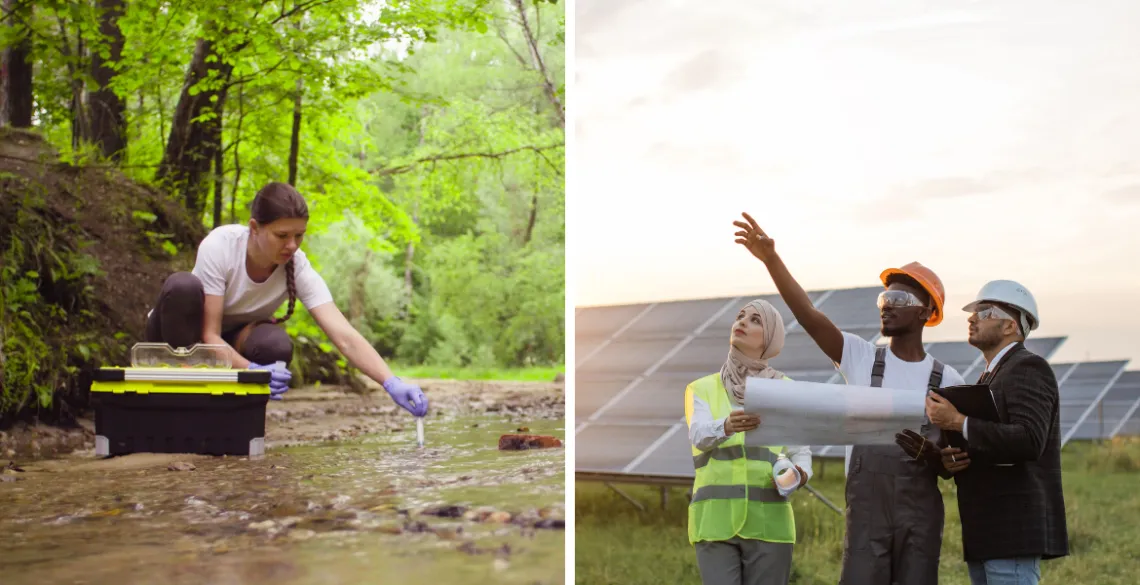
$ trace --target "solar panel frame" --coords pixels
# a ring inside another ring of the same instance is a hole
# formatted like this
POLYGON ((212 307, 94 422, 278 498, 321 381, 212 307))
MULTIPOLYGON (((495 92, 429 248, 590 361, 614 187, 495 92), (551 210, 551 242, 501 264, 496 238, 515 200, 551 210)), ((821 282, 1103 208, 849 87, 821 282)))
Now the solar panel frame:
MULTIPOLYGON (((575 412, 581 423, 574 436, 581 446, 576 452, 576 472, 599 477, 630 476, 684 482, 693 477, 686 427, 683 416, 684 384, 719 370, 727 344, 727 331, 736 315, 734 308, 758 297, 769 301, 783 314, 789 334, 784 364, 774 364, 795 380, 842 382, 831 360, 798 357, 817 350, 776 293, 759 295, 675 301, 620 306, 575 308, 577 320, 587 325, 581 332, 576 326, 575 340, 588 350, 579 354, 576 384, 603 389, 577 393, 575 412), (679 356, 695 345, 708 357, 679 356), (671 400, 661 400, 664 386, 675 387, 671 400), (585 394, 593 395, 594 399, 581 400, 585 394), (592 462, 586 459, 604 452, 592 462)), ((1106 410, 1106 437, 1140 428, 1140 372, 1136 372, 1136 395, 1117 399, 1111 393, 1124 373, 1125 361, 1053 364, 1059 384, 1067 384, 1070 398, 1062 397, 1068 408, 1076 407, 1075 418, 1070 415, 1063 444, 1075 437, 1083 437, 1094 422, 1090 418, 1098 404, 1106 410), (1087 387, 1103 382, 1093 393, 1087 387)), ((882 289, 878 286, 808 292, 815 304, 841 328, 877 342, 880 316, 873 300, 882 289)), ((984 357, 962 340, 929 343, 926 350, 971 379, 985 367, 984 357)), ((1048 359, 1066 341, 1066 336, 1027 339, 1026 347, 1048 359)), ((814 458, 844 457, 845 445, 812 446, 814 458)))
MULTIPOLYGON (((1135 396, 1131 404, 1122 415, 1120 421, 1117 426, 1112 429, 1109 438, 1114 438, 1123 432, 1129 423, 1136 420, 1136 414, 1140 409, 1140 371, 1126 371, 1117 382, 1117 386, 1123 386, 1129 389, 1135 396)), ((1138 428, 1136 434, 1140 434, 1140 428, 1138 428)))
MULTIPOLYGON (((1103 383, 1103 388, 1096 394, 1076 421, 1070 425, 1062 424, 1062 433, 1061 444, 1062 448, 1068 443, 1106 394, 1123 374, 1128 363, 1126 359, 1100 362, 1082 362, 1069 372, 1065 384, 1068 388, 1072 383, 1073 376, 1079 376, 1081 369, 1087 367, 1092 369, 1088 379, 1100 380, 1105 373, 1111 372, 1110 368, 1116 368, 1107 381, 1103 383)), ((1065 387, 1061 387, 1062 396, 1065 396, 1065 387)))

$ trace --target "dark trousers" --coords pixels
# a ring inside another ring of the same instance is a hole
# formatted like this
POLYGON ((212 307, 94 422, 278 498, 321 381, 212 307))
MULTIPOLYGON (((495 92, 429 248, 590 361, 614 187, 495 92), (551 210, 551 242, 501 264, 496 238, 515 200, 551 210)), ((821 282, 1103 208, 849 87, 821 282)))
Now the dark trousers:
POLYGON ((845 493, 847 502, 845 539, 840 585, 937 585, 944 517, 944 506, 935 475, 920 464, 910 460, 897 445, 857 446, 853 449, 845 493))
MULTIPOLYGON (((190 272, 179 272, 171 275, 164 283, 153 311, 147 321, 145 336, 147 342, 157 342, 166 343, 174 348, 183 347, 187 348, 202 341, 204 309, 204 294, 202 282, 190 272)), ((263 365, 271 364, 277 361, 290 362, 292 358, 293 342, 284 329, 275 324, 263 323, 254 327, 246 339, 242 348, 241 355, 252 362, 263 365)), ((245 325, 240 325, 222 333, 223 340, 234 347, 237 336, 245 325)))
POLYGON ((703 585, 787 585, 790 578, 794 546, 790 543, 777 543, 734 537, 726 541, 700 541, 695 544, 695 548, 699 571, 703 585))

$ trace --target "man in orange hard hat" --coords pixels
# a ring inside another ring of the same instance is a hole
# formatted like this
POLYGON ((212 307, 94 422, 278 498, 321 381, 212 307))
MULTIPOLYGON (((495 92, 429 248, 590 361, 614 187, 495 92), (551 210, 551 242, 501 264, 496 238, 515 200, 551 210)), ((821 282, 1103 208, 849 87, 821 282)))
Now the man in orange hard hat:
MULTIPOLYGON (((945 509, 937 483, 939 475, 947 476, 937 449, 927 449, 934 457, 915 457, 906 453, 900 445, 850 446, 847 454, 846 529, 840 585, 937 585, 939 560, 945 509)), ((885 289, 878 298, 882 336, 890 338, 889 350, 840 329, 824 314, 818 310, 776 253, 774 242, 746 212, 743 221, 735 221, 737 241, 765 264, 781 296, 803 329, 835 364, 849 385, 881 387, 925 393, 934 388, 965 384, 960 373, 924 352, 923 329, 942 322, 945 294, 942 283, 935 273, 917 262, 884 271, 879 275, 885 289)), ((920 430, 927 440, 937 443, 939 429, 927 421, 920 430)))

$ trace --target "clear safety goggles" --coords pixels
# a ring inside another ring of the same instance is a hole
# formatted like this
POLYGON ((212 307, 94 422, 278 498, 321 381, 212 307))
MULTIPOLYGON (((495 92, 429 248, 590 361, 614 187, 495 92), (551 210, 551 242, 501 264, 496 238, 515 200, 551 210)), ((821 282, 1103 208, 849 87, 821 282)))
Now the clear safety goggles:
POLYGON ((898 290, 885 290, 878 295, 877 304, 879 309, 890 307, 900 308, 907 307, 925 307, 926 305, 914 294, 906 291, 898 290))
POLYGON ((978 320, 1010 320, 1018 324, 1023 334, 1029 330, 1029 324, 1027 319, 1023 316, 1016 316, 996 305, 985 303, 976 305, 973 314, 977 316, 978 320))

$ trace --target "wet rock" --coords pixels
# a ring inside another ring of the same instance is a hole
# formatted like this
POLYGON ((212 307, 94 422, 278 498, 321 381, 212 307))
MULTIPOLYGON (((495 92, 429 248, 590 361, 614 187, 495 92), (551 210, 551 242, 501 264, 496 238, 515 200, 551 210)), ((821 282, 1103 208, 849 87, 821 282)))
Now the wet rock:
POLYGON ((306 529, 296 529, 289 531, 288 536, 289 540, 302 541, 312 539, 316 534, 314 531, 306 529))
POLYGON ((22 481, 26 478, 20 477, 16 477, 18 476, 3 474, 5 475, 0 475, 0 483, 6 483, 20 481, 22 481))
POLYGON ((533 527, 540 529, 565 529, 565 521, 560 519, 547 519, 535 523, 533 527))
POLYGON ((302 514, 307 510, 296 504, 292 503, 282 503, 277 505, 269 511, 269 516, 277 518, 294 517, 302 514))
POLYGON ((463 533, 463 528, 461 526, 453 528, 449 527, 437 528, 433 531, 438 537, 444 540, 456 540, 461 538, 463 533))
POLYGON ((303 519, 296 524, 295 530, 300 529, 305 529, 320 533, 353 529, 352 523, 348 519, 333 517, 329 516, 303 519))
POLYGON ((273 530, 276 526, 276 523, 272 520, 268 520, 261 522, 248 524, 248 528, 251 530, 266 532, 273 530))
POLYGON ((192 471, 196 470, 196 466, 193 464, 188 462, 178 461, 170 464, 167 469, 171 471, 192 471))
POLYGON ((484 522, 490 515, 496 511, 494 508, 484 506, 467 511, 464 515, 464 519, 477 522, 484 522))
POLYGON ((431 506, 420 513, 424 515, 448 518, 456 518, 463 517, 466 511, 465 507, 453 505, 431 506))
POLYGON ((390 524, 384 524, 376 527, 375 530, 382 533, 387 534, 392 534, 396 535, 404 533, 404 528, 402 525, 389 523, 390 524))
POLYGON ((209 503, 194 496, 190 496, 184 501, 187 505, 200 508, 204 507, 208 507, 211 505, 209 503))
POLYGON ((405 523, 403 528, 405 532, 420 533, 427 532, 431 532, 430 526, 424 522, 420 521, 416 521, 414 522, 409 522, 405 523))
POLYGON ((21 473, 25 471, 24 469, 16 465, 14 461, 10 461, 4 469, 5 472, 14 472, 21 473))
POLYGON ((530 526, 541 519, 538 511, 531 509, 515 515, 512 519, 512 523, 522 526, 530 526))
POLYGON ((497 511, 488 515, 486 519, 487 522, 504 524, 510 522, 512 517, 510 513, 503 511, 497 511))
POLYGON ((505 434, 500 437, 498 445, 498 450, 527 450, 532 449, 562 447, 562 443, 559 439, 549 436, 522 434, 505 434))

